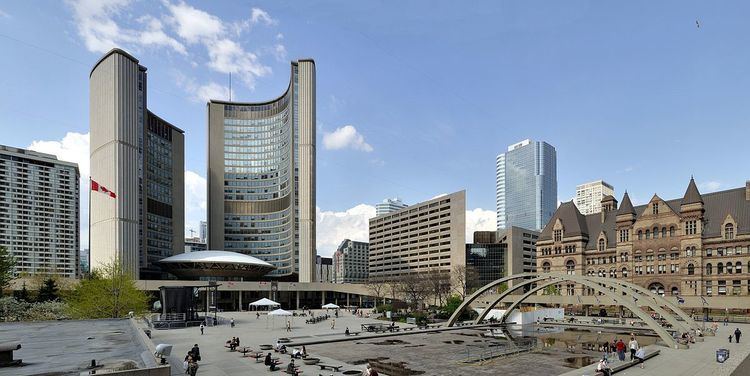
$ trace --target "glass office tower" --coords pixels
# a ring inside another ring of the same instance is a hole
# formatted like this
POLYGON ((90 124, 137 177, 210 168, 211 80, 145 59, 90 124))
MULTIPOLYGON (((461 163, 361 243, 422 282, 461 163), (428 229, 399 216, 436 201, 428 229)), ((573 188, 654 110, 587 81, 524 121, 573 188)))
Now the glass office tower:
POLYGON ((497 229, 503 229, 514 226, 537 230, 541 230, 556 210, 557 202, 556 155, 554 147, 544 141, 533 141, 527 139, 508 147, 508 152, 498 155, 496 162, 496 189, 497 229))
POLYGON ((292 63, 290 84, 286 92, 274 101, 256 103, 242 103, 212 100, 208 103, 209 125, 208 212, 208 249, 245 253, 272 264, 277 268, 268 276, 310 282, 315 280, 315 67, 313 60, 300 60, 292 63))

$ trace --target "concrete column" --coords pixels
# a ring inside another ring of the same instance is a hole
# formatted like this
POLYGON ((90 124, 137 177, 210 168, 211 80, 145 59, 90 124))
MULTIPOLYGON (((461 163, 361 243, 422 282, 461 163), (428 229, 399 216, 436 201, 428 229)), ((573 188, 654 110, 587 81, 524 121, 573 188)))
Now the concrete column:
POLYGON ((349 306, 350 306, 350 295, 347 291, 346 296, 346 305, 349 306))
POLYGON ((325 305, 326 304, 325 301, 326 292, 325 291, 321 291, 321 305, 325 305))
POLYGON ((362 295, 359 295, 359 308, 361 308, 363 304, 363 299, 362 295))
POLYGON ((243 291, 240 291, 238 292, 239 296, 239 300, 238 298, 239 304, 239 311, 242 311, 243 309, 243 291))
POLYGON ((296 297, 296 310, 299 310, 300 308, 300 303, 299 305, 300 299, 299 300, 300 291, 296 291, 295 293, 296 297))

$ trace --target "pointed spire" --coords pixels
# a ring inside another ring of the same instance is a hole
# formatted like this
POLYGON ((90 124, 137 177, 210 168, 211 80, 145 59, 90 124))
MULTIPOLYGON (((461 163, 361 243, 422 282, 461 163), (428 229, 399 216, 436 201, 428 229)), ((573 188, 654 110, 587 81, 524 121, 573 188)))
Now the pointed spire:
POLYGON ((628 194, 626 190, 619 208, 617 212, 617 215, 627 214, 631 214, 635 215, 636 213, 628 194))
POLYGON ((698 203, 703 203, 702 197, 700 193, 692 176, 691 177, 689 184, 686 191, 681 203, 683 205, 698 203))

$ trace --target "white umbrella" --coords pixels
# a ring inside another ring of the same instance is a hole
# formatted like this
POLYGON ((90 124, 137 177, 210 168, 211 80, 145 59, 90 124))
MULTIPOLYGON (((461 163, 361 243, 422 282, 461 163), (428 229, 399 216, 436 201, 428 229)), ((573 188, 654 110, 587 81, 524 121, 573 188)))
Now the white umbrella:
POLYGON ((338 309, 339 307, 338 305, 331 303, 330 303, 323 305, 322 308, 327 309, 338 309))

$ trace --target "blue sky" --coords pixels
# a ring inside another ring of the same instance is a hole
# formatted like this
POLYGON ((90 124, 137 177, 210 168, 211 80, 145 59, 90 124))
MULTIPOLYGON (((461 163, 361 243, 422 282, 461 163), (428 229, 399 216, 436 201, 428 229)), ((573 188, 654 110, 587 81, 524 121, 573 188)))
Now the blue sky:
MULTIPOLYGON (((365 240, 373 203, 397 195, 409 204, 456 190, 467 189, 469 230, 494 228, 495 156, 512 143, 528 138, 547 141, 557 148, 559 201, 570 200, 577 184, 602 178, 615 186, 618 199, 626 188, 636 202, 646 202, 655 192, 665 199, 681 196, 692 173, 703 192, 740 186, 750 177, 748 163, 750 60, 750 4, 739 2, 702 3, 698 2, 472 2, 470 7, 458 7, 456 2, 408 2, 176 1, 17 1, 0 3, 0 88, 0 143, 52 152, 79 163, 87 174, 88 71, 103 52, 116 45, 133 53, 149 69, 149 109, 186 131, 187 226, 197 229, 197 221, 205 217, 206 97, 227 97, 228 73, 233 71, 233 99, 258 102, 279 96, 289 81, 289 59, 314 57, 317 67, 319 253, 326 255, 345 237, 365 240)), ((86 195, 82 200, 82 220, 86 220, 86 195)))

